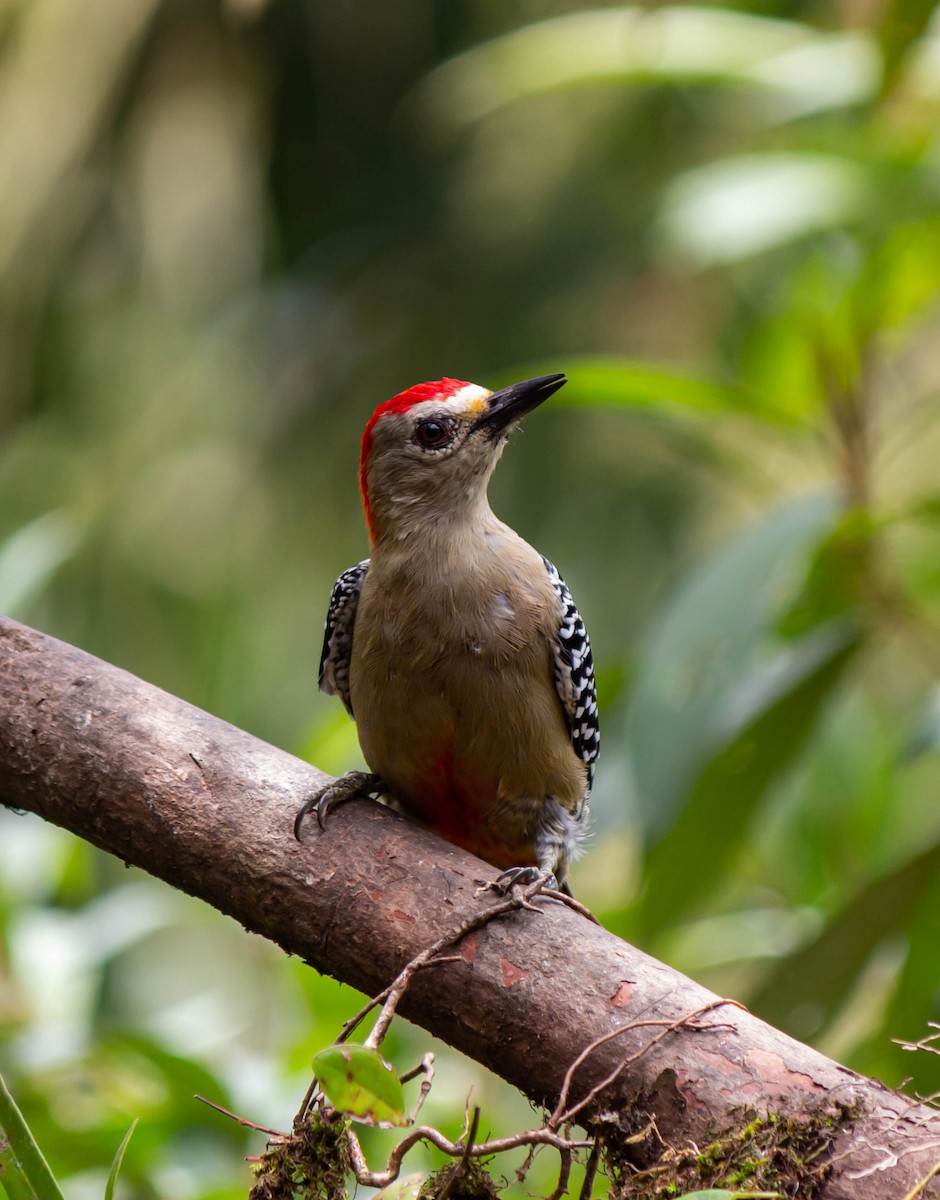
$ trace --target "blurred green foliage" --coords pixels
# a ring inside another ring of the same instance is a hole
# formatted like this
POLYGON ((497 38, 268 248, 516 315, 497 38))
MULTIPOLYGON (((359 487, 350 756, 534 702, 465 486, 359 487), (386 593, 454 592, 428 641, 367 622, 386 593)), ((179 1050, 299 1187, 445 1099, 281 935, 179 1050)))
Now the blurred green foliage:
MULTIPOLYGON (((571 385, 529 421, 493 481, 496 510, 561 566, 586 616, 598 661, 605 733, 593 840, 572 884, 610 927, 854 1067, 928 1093, 940 1088, 940 1057, 899 1049, 940 1017, 940 424, 940 26, 927 5, 706 4, 650 8, 477 0, 97 0, 0 0, 0 607, 336 771, 358 762, 354 730, 337 704, 314 694, 321 622, 333 578, 367 551, 354 483, 358 433, 374 404, 415 381, 451 374, 493 386, 545 370, 567 369, 571 385)), ((357 999, 216 916, 33 819, 0 813, 0 1066, 68 1195, 99 1198, 130 1117, 142 1117, 124 1160, 118 1195, 243 1196, 261 1139, 192 1100, 194 1091, 263 1123, 285 1128, 304 1091, 313 1053, 331 1040, 357 999)), ((472 1065, 445 1051, 425 1117, 456 1135, 470 1084, 492 1130, 529 1124, 525 1103, 472 1065)), ((387 1046, 402 1068, 417 1060, 430 1039, 402 1025, 387 1046)))

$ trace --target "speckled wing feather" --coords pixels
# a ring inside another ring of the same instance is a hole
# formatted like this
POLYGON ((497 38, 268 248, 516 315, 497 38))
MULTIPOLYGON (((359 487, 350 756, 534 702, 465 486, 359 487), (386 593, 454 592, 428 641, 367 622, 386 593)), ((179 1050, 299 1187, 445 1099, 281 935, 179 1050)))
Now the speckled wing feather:
POLYGON ((355 619, 363 581, 370 565, 370 560, 366 559, 343 572, 337 580, 333 588, 325 624, 324 639, 319 672, 319 689, 328 695, 337 695, 342 701, 348 712, 353 715, 350 697, 349 682, 350 665, 355 619))
POLYGON ((588 792, 593 784, 594 770, 599 753, 600 740, 593 657, 585 626, 566 584, 552 563, 548 559, 542 558, 563 609, 562 619, 553 643, 555 684, 567 718, 573 747, 588 769, 588 792))

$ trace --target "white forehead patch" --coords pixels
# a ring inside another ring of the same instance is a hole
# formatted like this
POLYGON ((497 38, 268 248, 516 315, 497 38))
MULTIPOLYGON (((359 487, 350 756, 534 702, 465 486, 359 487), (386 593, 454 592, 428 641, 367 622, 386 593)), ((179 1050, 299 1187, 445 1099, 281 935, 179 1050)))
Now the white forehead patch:
POLYGON ((480 415, 485 411, 487 399, 492 395, 491 391, 479 385, 467 384, 449 397, 442 396, 438 398, 419 402, 408 409, 408 416, 419 418, 431 412, 440 411, 442 407, 450 408, 456 413, 473 416, 480 415))
POLYGON ((484 401, 493 393, 479 385, 469 383, 449 397, 447 402, 461 408, 469 402, 480 401, 484 401))

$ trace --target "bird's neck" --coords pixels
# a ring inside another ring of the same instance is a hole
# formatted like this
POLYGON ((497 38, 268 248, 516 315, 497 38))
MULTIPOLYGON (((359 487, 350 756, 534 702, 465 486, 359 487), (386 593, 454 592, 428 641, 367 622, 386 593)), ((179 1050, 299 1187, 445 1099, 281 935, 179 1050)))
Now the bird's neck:
POLYGON ((393 519, 373 520, 372 535, 372 558, 448 558, 486 542, 506 528, 492 512, 485 492, 481 492, 466 504, 443 509, 415 504, 396 511, 393 519))

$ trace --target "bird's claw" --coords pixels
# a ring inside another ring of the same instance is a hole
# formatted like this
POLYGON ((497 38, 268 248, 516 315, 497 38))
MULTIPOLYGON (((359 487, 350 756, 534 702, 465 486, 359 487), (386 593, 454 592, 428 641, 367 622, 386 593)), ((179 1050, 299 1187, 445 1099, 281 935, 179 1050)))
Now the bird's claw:
POLYGON ((295 839, 301 841, 301 830, 305 817, 312 812, 316 813, 319 829, 324 830, 327 817, 335 808, 351 799, 359 797, 365 798, 385 789, 379 775, 357 771, 348 773, 321 790, 310 794, 304 801, 295 817, 293 827, 295 839))
POLYGON ((514 886, 526 886, 540 882, 542 886, 541 891, 560 892, 561 889, 553 872, 540 870, 537 866, 514 866, 505 870, 494 880, 489 881, 480 888, 479 892, 493 891, 502 896, 507 896, 514 886))

